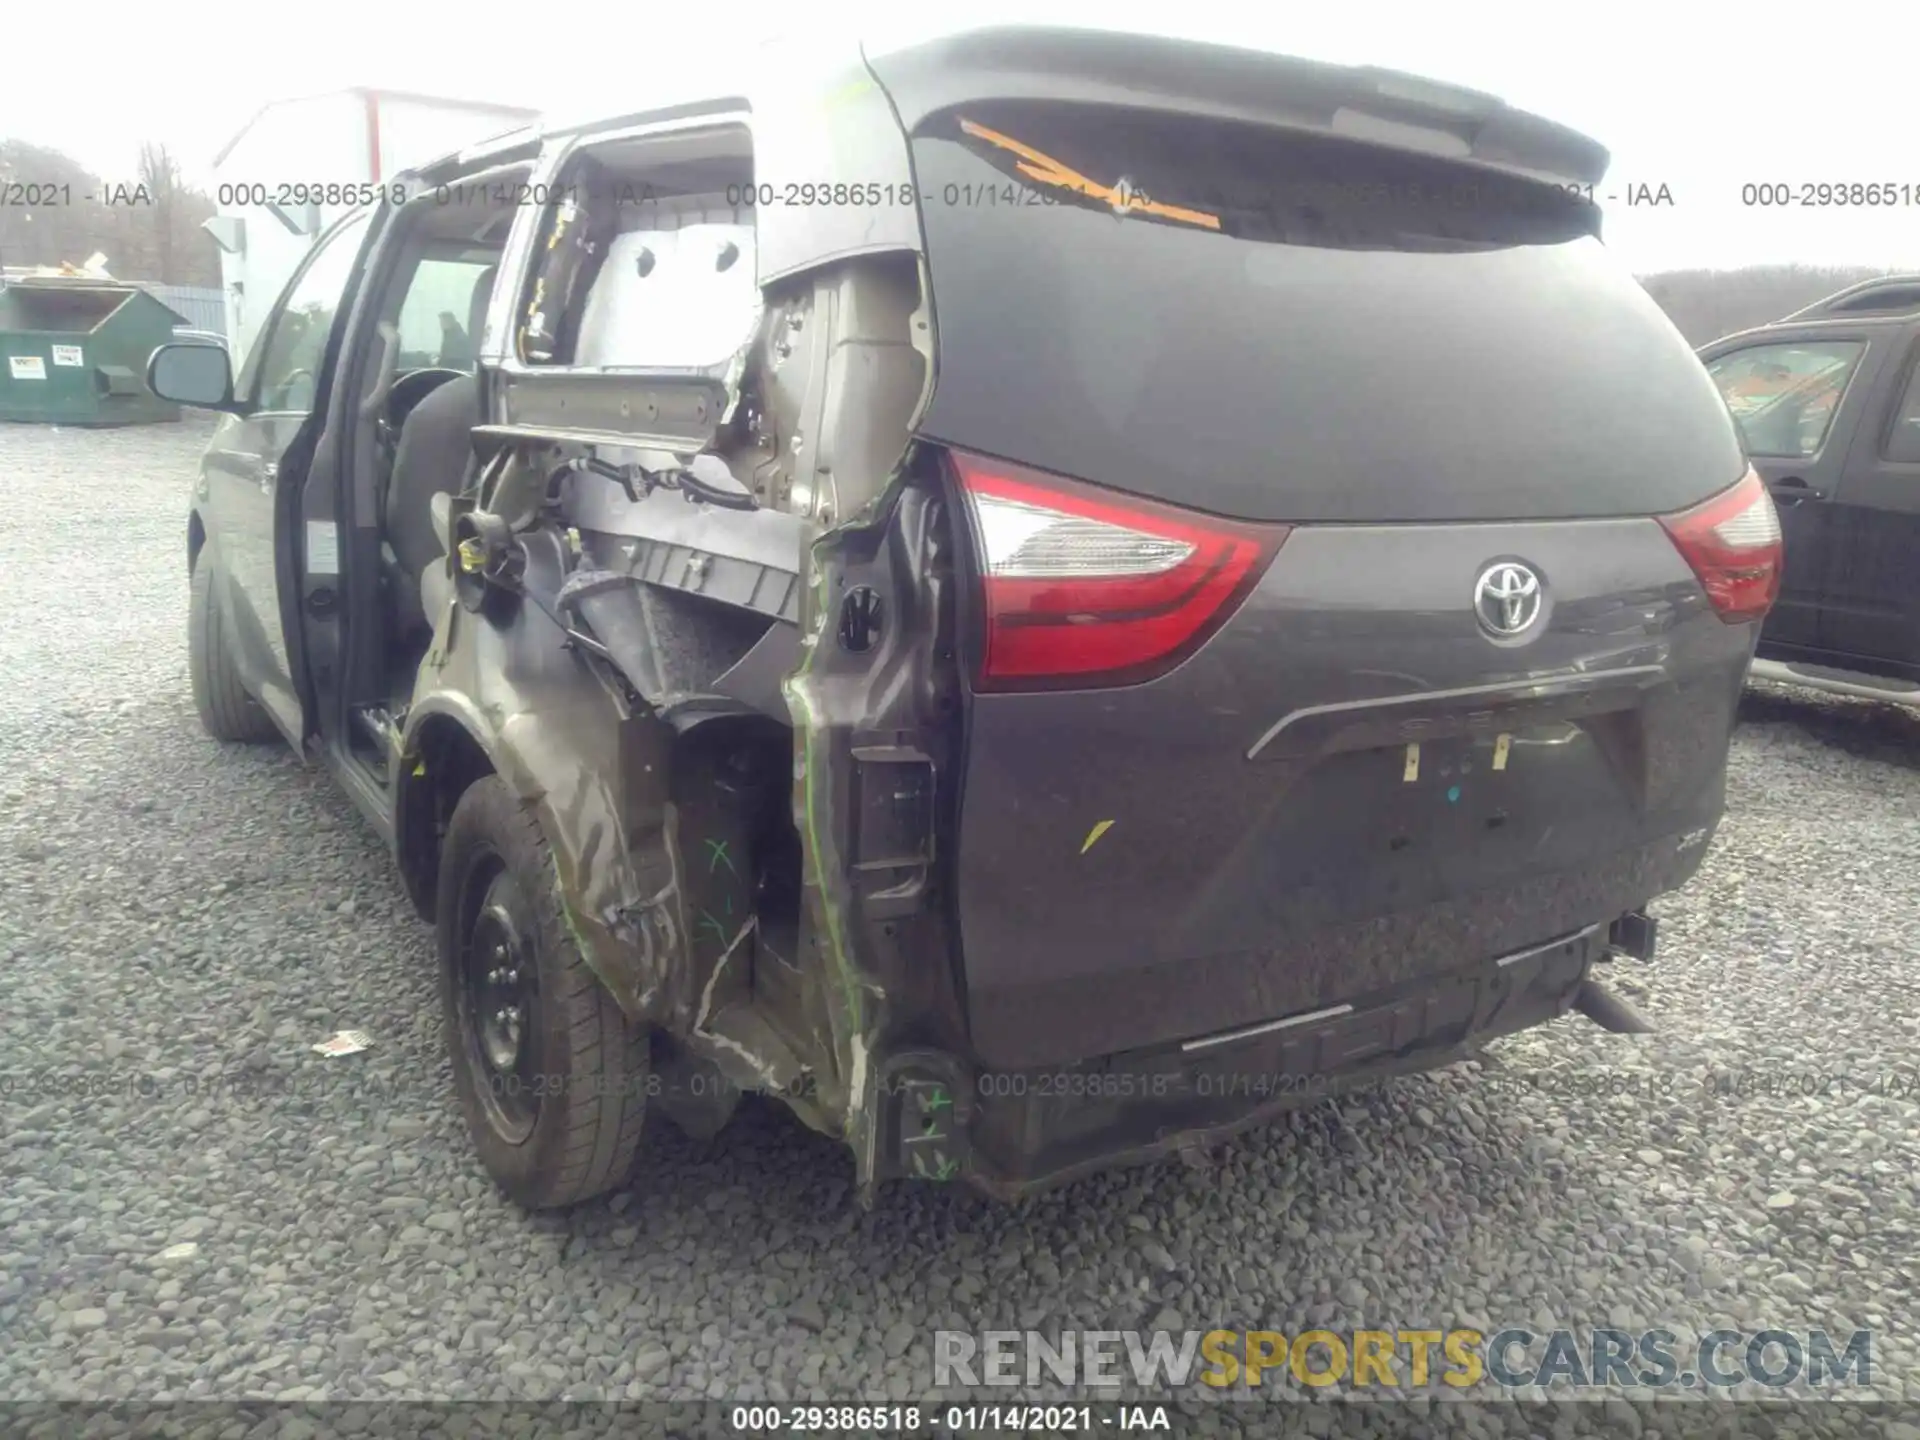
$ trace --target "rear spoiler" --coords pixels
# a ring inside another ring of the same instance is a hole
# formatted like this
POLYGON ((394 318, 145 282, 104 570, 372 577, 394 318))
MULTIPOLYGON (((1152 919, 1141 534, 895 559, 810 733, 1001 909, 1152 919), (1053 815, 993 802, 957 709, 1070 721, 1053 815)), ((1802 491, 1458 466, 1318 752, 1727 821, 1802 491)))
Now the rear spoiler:
POLYGON ((1589 186, 1603 179, 1611 158, 1604 145, 1576 131, 1512 107, 1492 95, 1375 67, 1349 67, 1193 41, 1057 27, 996 27, 946 37, 886 52, 868 46, 865 57, 911 135, 927 118, 957 105, 986 100, 1050 99, 1068 103, 1107 104, 1277 126, 1416 152, 1560 186, 1589 186))

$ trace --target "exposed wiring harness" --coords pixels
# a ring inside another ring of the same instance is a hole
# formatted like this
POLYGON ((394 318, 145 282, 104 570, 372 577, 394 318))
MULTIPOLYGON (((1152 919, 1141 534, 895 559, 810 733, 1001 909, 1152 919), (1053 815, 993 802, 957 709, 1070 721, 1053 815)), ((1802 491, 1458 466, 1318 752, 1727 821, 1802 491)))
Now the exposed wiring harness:
POLYGON ((591 473, 619 484, 631 501, 638 503, 656 490, 677 490, 688 502, 737 511, 751 511, 759 508, 754 495, 744 492, 731 492, 714 487, 684 467, 654 469, 635 463, 615 465, 593 456, 582 456, 567 460, 550 473, 548 481, 549 494, 553 494, 566 477, 573 474, 591 473))
MULTIPOLYGON (((529 601, 561 631, 565 643, 606 666, 631 697, 637 695, 608 646, 573 620, 563 594, 555 602, 526 584, 521 572, 525 544, 512 535, 498 516, 485 518, 476 513, 473 520, 478 529, 455 545, 456 568, 483 584, 493 586, 529 601)), ((640 464, 614 465, 591 455, 568 459, 548 473, 546 489, 550 505, 568 475, 593 474, 617 483, 635 504, 658 490, 676 490, 688 501, 736 511, 758 510, 758 503, 753 494, 720 490, 684 467, 654 469, 640 464)))

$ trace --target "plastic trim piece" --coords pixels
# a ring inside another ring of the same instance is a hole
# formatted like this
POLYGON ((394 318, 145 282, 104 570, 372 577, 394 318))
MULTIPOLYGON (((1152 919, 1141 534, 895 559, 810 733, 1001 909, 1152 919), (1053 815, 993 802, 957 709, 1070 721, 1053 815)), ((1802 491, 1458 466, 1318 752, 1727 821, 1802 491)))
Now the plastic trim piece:
POLYGON ((1289 713, 1269 729, 1248 750, 1247 759, 1253 759, 1288 727, 1315 715, 1364 711, 1483 695, 1509 695, 1519 698, 1564 694, 1630 680, 1649 681, 1665 677, 1666 671, 1659 665, 1641 665, 1595 672, 1556 675, 1467 687, 1430 691, 1304 707, 1289 713))

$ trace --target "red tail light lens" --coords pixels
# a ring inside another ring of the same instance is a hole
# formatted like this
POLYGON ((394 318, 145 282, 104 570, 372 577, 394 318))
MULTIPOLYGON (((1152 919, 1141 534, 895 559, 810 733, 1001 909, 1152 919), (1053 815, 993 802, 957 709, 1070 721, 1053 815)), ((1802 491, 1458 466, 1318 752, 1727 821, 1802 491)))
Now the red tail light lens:
POLYGON ((1037 471, 954 451, 951 458, 968 503, 982 577, 987 644, 977 683, 981 689, 1039 688, 1060 684, 1112 685, 1140 683, 1172 669, 1214 633, 1254 584, 1289 532, 1289 526, 1230 521, 1116 494, 1037 471))
POLYGON ((1761 478, 1750 468, 1733 487, 1688 510, 1660 518, 1662 524, 1695 573, 1723 622, 1738 623, 1762 618, 1773 605, 1779 590, 1783 557, 1782 534, 1776 510, 1761 478))

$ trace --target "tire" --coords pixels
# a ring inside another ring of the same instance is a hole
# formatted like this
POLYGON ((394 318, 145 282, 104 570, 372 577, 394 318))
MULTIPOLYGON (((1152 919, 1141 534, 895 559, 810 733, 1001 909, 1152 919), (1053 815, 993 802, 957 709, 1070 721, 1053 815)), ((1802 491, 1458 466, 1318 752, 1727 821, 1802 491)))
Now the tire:
POLYGON ((217 741, 255 743, 273 739, 279 733, 267 712, 242 686, 218 602, 212 592, 213 565, 204 556, 191 572, 188 649, 189 672, 194 701, 203 729, 217 741))
POLYGON ((436 916, 445 1035, 459 1102, 480 1161, 503 1193, 529 1210, 563 1209, 623 1184, 641 1139, 650 1076, 648 1032, 629 1022, 582 957, 570 932, 551 851, 534 815, 496 775, 472 783, 456 806, 444 838, 437 885, 436 916))

